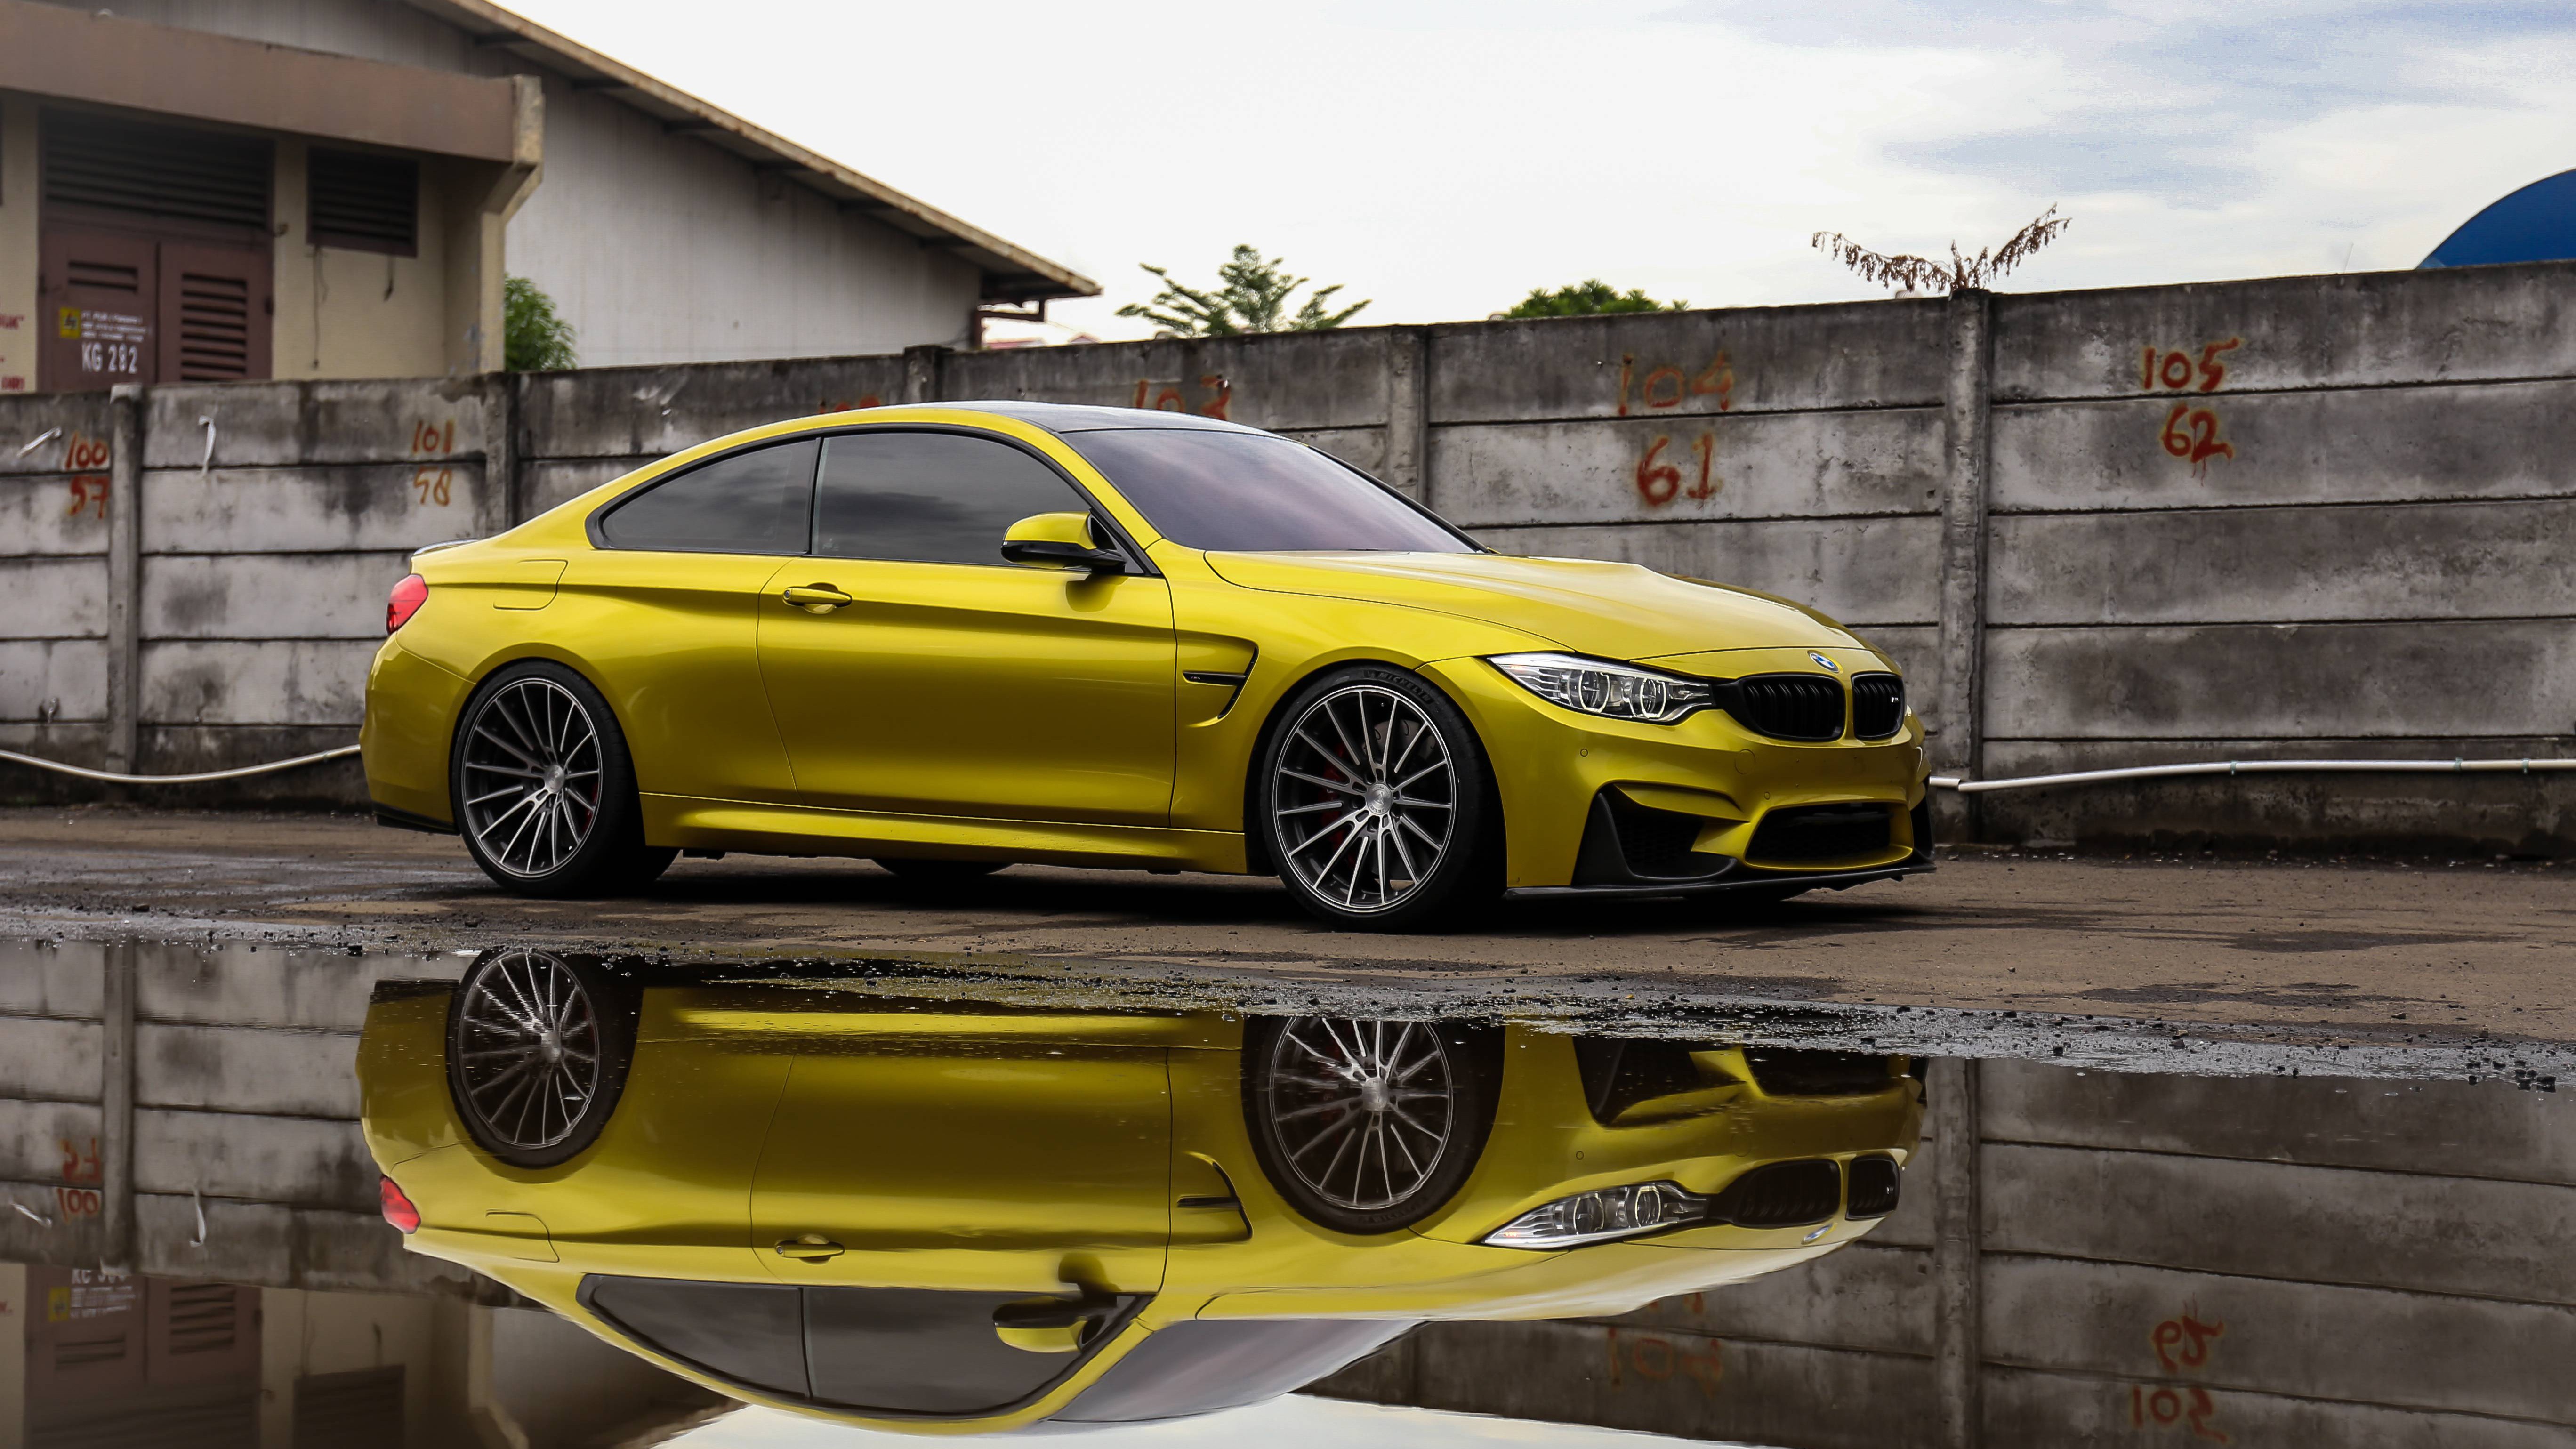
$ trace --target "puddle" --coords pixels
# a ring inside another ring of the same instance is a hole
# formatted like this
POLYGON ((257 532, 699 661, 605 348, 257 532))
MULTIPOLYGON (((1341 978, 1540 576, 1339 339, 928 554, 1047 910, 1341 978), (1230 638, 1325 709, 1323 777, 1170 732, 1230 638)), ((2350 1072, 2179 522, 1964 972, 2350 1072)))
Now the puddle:
POLYGON ((526 949, 428 955, 131 942, 0 944, 0 1336, 0 1443, 820 1446, 894 1433, 1086 1431, 1095 1443, 1624 1444, 1639 1434, 1779 1446, 2152 1443, 2541 1444, 2576 1429, 2575 1121, 2560 1050, 2497 1042, 2340 1044, 2131 1018, 1821 1006, 1553 980, 1461 990, 998 962, 675 962, 526 949))

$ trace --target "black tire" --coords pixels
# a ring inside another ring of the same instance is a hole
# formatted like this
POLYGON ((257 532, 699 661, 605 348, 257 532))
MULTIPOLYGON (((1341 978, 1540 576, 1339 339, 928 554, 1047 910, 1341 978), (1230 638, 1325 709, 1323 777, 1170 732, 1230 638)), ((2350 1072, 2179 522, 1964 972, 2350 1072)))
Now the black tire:
POLYGON ((1242 1078, 1248 1132, 1266 1179, 1298 1213, 1321 1227, 1362 1236, 1401 1230, 1435 1213, 1457 1193, 1478 1161, 1493 1123, 1502 1056, 1499 1030, 1455 1024, 1316 1017, 1256 1018, 1246 1024, 1242 1078), (1438 1096, 1414 1100, 1399 1121, 1400 1091, 1435 1092, 1438 1096), (1370 1167, 1371 1146, 1380 1165, 1370 1167))
POLYGON ((909 881, 932 886, 949 886, 966 884, 1005 869, 1011 862, 922 858, 878 857, 874 862, 894 875, 909 881))
POLYGON ((646 845, 631 755, 614 713, 596 688, 574 670, 546 661, 521 661, 496 670, 476 689, 461 712, 451 756, 451 802, 459 832, 476 863, 496 884, 516 894, 539 897, 592 897, 640 892, 668 868, 677 850, 646 845))
POLYGON ((1273 716, 1256 760, 1250 826, 1272 867, 1307 912, 1338 927, 1386 931, 1434 928, 1500 893, 1501 821, 1489 765, 1470 723, 1440 689, 1407 670, 1381 665, 1354 665, 1325 672, 1293 691, 1273 716), (1436 751, 1436 768, 1420 762, 1436 751))
POLYGON ((552 1168, 575 1157, 595 1141, 616 1107, 635 1049, 638 994, 633 984, 590 962, 524 949, 487 951, 464 975, 451 998, 446 1037, 447 1078, 456 1113, 476 1145, 504 1163, 523 1168, 552 1168))

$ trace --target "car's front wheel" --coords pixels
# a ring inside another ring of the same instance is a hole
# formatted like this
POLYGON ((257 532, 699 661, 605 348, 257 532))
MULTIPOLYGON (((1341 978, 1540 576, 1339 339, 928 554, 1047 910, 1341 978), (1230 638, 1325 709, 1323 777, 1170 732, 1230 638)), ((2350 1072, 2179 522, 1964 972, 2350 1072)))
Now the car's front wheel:
POLYGON ((632 760, 618 723, 603 696, 577 672, 550 662, 528 661, 496 670, 474 693, 463 712, 451 769, 455 820, 474 861, 498 884, 518 894, 556 897, 605 895, 643 889, 666 869, 677 852, 645 844, 632 760))
POLYGON ((1407 670, 1370 665, 1335 670, 1310 681, 1287 700, 1259 761, 1255 828, 1263 831, 1269 860, 1306 910, 1333 924, 1380 930, 1412 929, 1440 923, 1499 886, 1490 772, 1468 720, 1440 690, 1407 670))
POLYGON ((1325 1228, 1357 1234, 1389 1232, 1420 1222, 1449 1201, 1470 1175, 1493 1123, 1502 1044, 1495 1030, 1447 1023, 1310 1016, 1254 1019, 1245 1029, 1245 1108, 1256 1156, 1272 1184, 1303 1217, 1325 1228))

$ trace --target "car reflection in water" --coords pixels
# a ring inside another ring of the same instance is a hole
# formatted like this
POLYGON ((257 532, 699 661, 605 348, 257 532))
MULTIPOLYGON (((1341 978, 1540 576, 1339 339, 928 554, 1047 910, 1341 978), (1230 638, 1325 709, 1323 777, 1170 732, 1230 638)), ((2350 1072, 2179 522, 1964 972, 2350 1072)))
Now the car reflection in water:
POLYGON ((743 1400, 869 1427, 950 1432, 1160 1420, 1247 1404, 1298 1389, 1432 1319, 1531 1319, 1619 1313, 1664 1295, 1749 1279, 1817 1257, 1868 1233, 1892 1208, 1920 1123, 1922 1089, 1903 1058, 1555 1035, 1514 1025, 1042 1008, 891 996, 857 978, 663 983, 633 966, 523 950, 487 953, 457 982, 385 983, 369 1011, 360 1057, 366 1135, 411 1248, 482 1272, 635 1354, 743 1400))

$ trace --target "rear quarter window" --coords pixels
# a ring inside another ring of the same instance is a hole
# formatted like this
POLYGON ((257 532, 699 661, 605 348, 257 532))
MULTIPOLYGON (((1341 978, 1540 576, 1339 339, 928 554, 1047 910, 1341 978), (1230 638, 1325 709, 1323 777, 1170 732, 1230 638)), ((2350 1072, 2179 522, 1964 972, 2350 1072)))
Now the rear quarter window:
POLYGON ((733 453, 679 473, 612 505, 600 522, 600 536, 611 547, 631 550, 803 555, 807 550, 818 441, 806 438, 733 453))

